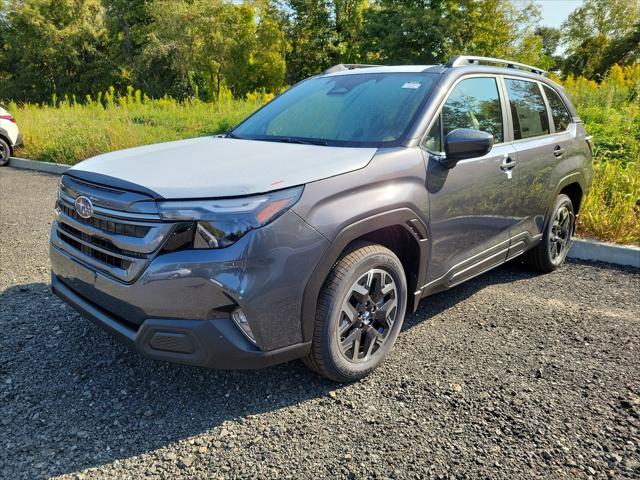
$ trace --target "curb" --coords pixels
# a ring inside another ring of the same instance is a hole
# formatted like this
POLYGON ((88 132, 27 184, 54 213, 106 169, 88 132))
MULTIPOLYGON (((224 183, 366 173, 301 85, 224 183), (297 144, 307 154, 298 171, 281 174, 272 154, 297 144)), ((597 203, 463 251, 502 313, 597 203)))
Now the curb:
POLYGON ((625 266, 631 266, 636 268, 640 268, 640 247, 635 246, 621 245, 605 242, 590 240, 575 239, 568 255, 569 258, 577 259, 595 262, 601 262, 625 266))
MULTIPOLYGON (((640 269, 640 247, 614 244, 613 243, 590 240, 575 239, 573 244, 568 254, 569 258, 595 262, 603 262, 618 265, 635 267, 640 269)), ((71 167, 67 165, 37 161, 12 157, 8 165, 15 168, 31 170, 60 175, 71 167)))
POLYGON ((60 175, 70 168, 70 165, 59 164, 47 162, 37 161, 13 157, 11 157, 8 166, 16 168, 43 172, 47 173, 60 175))

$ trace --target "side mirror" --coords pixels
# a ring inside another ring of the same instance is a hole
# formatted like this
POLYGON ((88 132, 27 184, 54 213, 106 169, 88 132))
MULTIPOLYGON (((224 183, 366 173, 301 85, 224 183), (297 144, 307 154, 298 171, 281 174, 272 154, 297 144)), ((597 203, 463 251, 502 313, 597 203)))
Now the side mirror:
POLYGON ((459 160, 484 156, 490 151, 493 145, 493 135, 482 131, 463 128, 452 130, 446 137, 444 143, 445 157, 439 161, 445 168, 453 168, 459 160))

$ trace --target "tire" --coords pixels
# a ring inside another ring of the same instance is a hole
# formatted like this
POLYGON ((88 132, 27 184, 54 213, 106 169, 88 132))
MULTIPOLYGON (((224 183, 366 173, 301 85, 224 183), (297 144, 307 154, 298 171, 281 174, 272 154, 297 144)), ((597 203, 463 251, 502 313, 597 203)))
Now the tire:
POLYGON ((0 137, 0 166, 4 166, 8 164, 11 154, 11 150, 9 145, 4 139, 0 137))
POLYGON ((357 243, 343 254, 326 279, 319 296, 312 341, 311 351, 303 360, 306 365, 328 379, 339 383, 351 382, 365 377, 382 363, 390 352, 401 329, 405 314, 407 301, 407 288, 406 277, 401 262, 392 251, 378 244, 357 243))
POLYGON ((541 272, 548 273, 553 271, 560 267, 564 262, 572 243, 572 236, 574 232, 575 224, 575 218, 573 206, 571 199, 567 196, 562 194, 557 197, 555 202, 548 221, 544 231, 542 240, 537 246, 525 253, 524 258, 525 264, 531 268, 541 272))

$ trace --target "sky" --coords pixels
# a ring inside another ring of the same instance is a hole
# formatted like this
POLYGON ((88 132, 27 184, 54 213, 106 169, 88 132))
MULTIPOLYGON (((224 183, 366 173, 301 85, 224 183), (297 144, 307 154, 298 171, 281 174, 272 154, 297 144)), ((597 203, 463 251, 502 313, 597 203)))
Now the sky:
POLYGON ((540 6, 542 10, 542 25, 552 27, 559 27, 572 11, 579 7, 583 2, 583 0, 535 0, 540 6))

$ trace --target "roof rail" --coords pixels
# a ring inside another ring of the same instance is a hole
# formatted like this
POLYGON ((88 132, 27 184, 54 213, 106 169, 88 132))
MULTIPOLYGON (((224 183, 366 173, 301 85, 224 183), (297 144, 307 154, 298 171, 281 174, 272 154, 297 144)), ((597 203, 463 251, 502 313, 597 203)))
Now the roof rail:
POLYGON ((542 75, 546 75, 547 71, 536 67, 508 60, 488 57, 459 55, 452 57, 446 65, 448 68, 472 64, 478 65, 482 63, 487 64, 493 64, 504 65, 508 68, 521 69, 542 75))
POLYGON ((381 65, 361 64, 338 64, 332 67, 331 67, 322 73, 326 74, 338 72, 356 69, 365 68, 379 67, 381 65))

